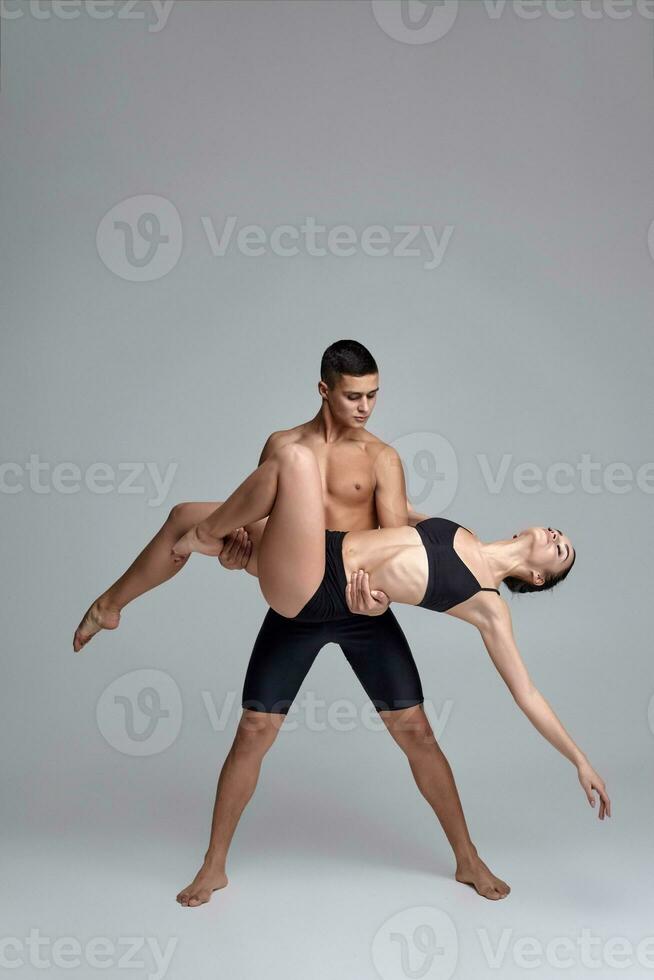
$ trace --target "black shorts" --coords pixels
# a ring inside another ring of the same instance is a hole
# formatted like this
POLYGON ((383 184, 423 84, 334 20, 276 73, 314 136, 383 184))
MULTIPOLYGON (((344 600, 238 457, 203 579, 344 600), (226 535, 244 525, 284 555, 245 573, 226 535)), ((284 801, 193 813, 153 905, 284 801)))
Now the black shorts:
POLYGON ((255 643, 245 678, 242 704, 245 709, 286 715, 320 649, 329 642, 339 645, 377 711, 397 710, 422 703, 424 699, 419 674, 408 643, 398 622, 390 609, 380 616, 374 617, 354 614, 324 622, 311 622, 283 617, 269 608, 255 643))

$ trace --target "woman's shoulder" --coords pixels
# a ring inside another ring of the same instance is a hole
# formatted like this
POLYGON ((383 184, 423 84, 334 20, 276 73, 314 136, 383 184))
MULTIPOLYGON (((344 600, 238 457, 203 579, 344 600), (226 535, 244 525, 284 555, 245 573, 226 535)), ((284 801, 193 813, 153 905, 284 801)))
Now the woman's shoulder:
POLYGON ((465 532, 478 542, 480 541, 476 533, 467 527, 452 519, 438 516, 424 519, 417 523, 429 525, 435 528, 450 528, 453 534, 460 529, 465 532))

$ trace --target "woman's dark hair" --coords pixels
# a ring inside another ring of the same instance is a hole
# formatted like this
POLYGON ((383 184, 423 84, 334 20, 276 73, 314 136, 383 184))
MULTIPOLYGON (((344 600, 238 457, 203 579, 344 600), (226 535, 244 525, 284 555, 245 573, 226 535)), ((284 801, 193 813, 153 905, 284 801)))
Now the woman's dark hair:
POLYGON ((502 582, 508 587, 511 592, 518 594, 549 591, 565 579, 574 565, 576 558, 576 548, 575 550, 573 560, 565 571, 546 577, 543 585, 538 586, 514 576, 508 576, 502 582))
POLYGON ((322 356, 320 370, 321 379, 327 384, 329 388, 333 388, 340 375, 361 376, 378 373, 378 367, 372 355, 363 345, 353 340, 339 340, 328 347, 322 356))

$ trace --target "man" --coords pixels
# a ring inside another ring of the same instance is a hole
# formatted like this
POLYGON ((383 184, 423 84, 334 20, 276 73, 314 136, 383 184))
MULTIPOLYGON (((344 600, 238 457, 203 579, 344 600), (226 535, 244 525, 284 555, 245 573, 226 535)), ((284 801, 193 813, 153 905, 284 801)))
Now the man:
MULTIPOLYGON (((214 890, 227 886, 226 858, 239 818, 254 792, 263 759, 319 650, 328 642, 338 643, 397 744, 405 753, 419 789, 436 814, 453 849, 457 862, 456 879, 474 886, 482 896, 496 900, 508 894, 508 886, 493 875, 479 857, 469 835, 451 770, 435 739, 424 710, 420 678, 407 642, 382 592, 372 596, 362 575, 352 585, 349 606, 356 615, 344 620, 320 624, 291 621, 269 610, 256 640, 244 682, 243 712, 234 741, 219 776, 209 844, 203 865, 192 883, 176 896, 181 905, 193 907, 209 901, 214 890)), ((365 429, 379 390, 377 366, 371 354, 358 342, 344 339, 331 345, 323 355, 318 390, 323 403, 313 419, 292 429, 273 433, 265 443, 259 465, 275 450, 291 441, 309 447, 317 458, 322 476, 326 527, 345 531, 409 524, 405 483, 401 461, 395 451, 365 429)), ((244 568, 252 547, 244 530, 240 528, 219 560, 227 568, 244 568)), ((176 510, 182 524, 187 523, 181 509, 197 506, 181 504, 176 510)), ((411 514, 413 524, 422 516, 411 514)))

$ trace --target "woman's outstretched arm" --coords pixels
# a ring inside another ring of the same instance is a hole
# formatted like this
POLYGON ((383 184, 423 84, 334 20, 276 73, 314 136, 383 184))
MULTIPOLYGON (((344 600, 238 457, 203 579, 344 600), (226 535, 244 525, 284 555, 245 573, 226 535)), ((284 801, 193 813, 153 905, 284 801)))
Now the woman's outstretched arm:
POLYGON ((611 816, 611 804, 604 782, 590 764, 587 758, 568 733, 547 701, 532 682, 515 642, 509 609, 503 599, 494 599, 483 625, 478 626, 487 650, 494 664, 518 705, 536 729, 577 768, 578 777, 591 806, 595 806, 594 789, 598 793, 600 800, 599 818, 604 820, 604 814, 611 816))

